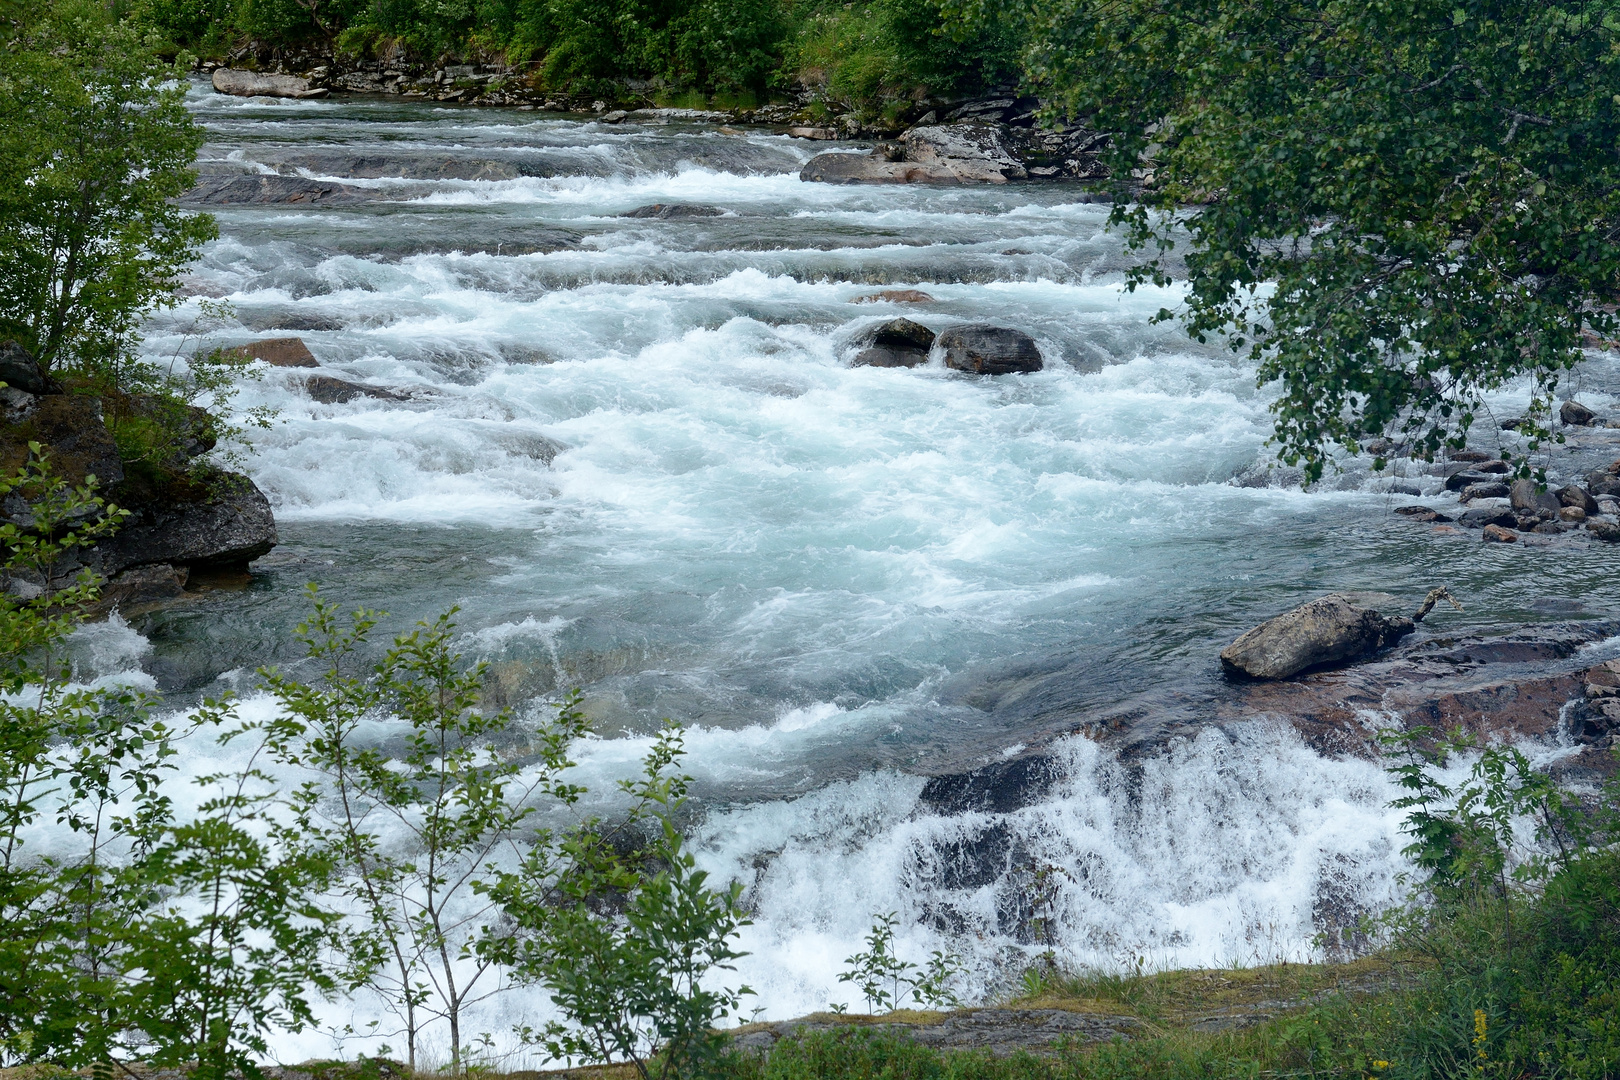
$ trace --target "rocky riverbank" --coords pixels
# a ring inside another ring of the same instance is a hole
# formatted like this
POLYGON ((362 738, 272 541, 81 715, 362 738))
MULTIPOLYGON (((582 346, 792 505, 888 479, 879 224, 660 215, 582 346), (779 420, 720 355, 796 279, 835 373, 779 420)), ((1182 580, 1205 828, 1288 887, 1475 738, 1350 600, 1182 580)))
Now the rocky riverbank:
MULTIPOLYGON (((71 551, 56 565, 57 580, 66 581, 87 567, 105 580, 99 611, 118 609, 127 615, 181 600, 188 590, 245 580, 250 562, 268 553, 277 543, 276 525, 267 498, 247 476, 214 468, 200 459, 216 446, 215 420, 201 409, 190 409, 178 422, 186 428, 166 460, 149 460, 121 447, 115 431, 121 424, 135 430, 176 422, 173 405, 154 398, 94 391, 70 380, 64 384, 44 375, 27 352, 13 342, 0 343, 0 347, 0 470, 12 477, 27 464, 35 443, 53 474, 79 486, 94 478, 99 496, 130 513, 119 530, 88 549, 71 551)), ((17 491, 0 504, 0 519, 25 530, 33 527, 34 517, 29 501, 17 491)), ((25 595, 46 585, 16 577, 5 585, 25 595)))

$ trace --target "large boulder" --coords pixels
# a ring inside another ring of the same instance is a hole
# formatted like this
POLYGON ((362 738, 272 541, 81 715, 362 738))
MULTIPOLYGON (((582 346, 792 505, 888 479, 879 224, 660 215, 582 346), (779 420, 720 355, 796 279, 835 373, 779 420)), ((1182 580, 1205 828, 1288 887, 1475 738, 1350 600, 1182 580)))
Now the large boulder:
POLYGON ((1607 467, 1590 472, 1587 477, 1587 488, 1594 497, 1608 496, 1613 497, 1620 497, 1620 461, 1607 467))
POLYGON ((1027 170, 1006 143, 999 127, 985 124, 965 123, 914 127, 901 136, 898 144, 885 144, 868 154, 833 152, 815 156, 801 171, 801 180, 831 183, 931 183, 939 184, 984 183, 999 184, 1028 178, 1027 170))
POLYGON ((289 75, 268 75, 240 69, 220 68, 213 73, 212 84, 216 92, 237 96, 263 96, 293 98, 315 98, 324 97, 330 92, 326 89, 312 87, 308 79, 289 75))
POLYGON ((40 397, 19 423, 5 425, 0 431, 0 471, 12 476, 28 461, 30 441, 42 444, 54 474, 78 485, 93 475, 103 489, 125 479, 117 446, 105 423, 101 399, 97 397, 73 394, 54 394, 40 397))
POLYGON ((1271 680, 1283 679, 1310 669, 1338 666, 1361 659, 1413 632, 1414 620, 1400 616, 1384 617, 1375 606, 1390 606, 1396 598, 1380 593, 1334 593, 1309 602, 1257 626, 1239 637, 1219 655, 1224 672, 1234 677, 1271 680))
POLYGON ((935 334, 925 326, 905 318, 897 318, 875 328, 867 337, 866 346, 852 361, 852 366, 897 367, 915 367, 926 363, 935 340, 935 334))
POLYGON ((944 350, 946 367, 981 374, 1001 374, 1040 371, 1044 364, 1038 347, 1030 336, 1014 329, 984 325, 968 325, 949 328, 938 336, 937 342, 944 350))
POLYGON ((1573 400, 1567 400, 1560 406, 1560 419, 1563 424, 1571 426, 1591 426, 1597 421, 1597 415, 1593 410, 1573 400))
POLYGON ((225 350, 228 354, 245 359, 259 360, 273 366, 309 368, 317 367, 318 363, 302 339, 297 337, 285 337, 262 340, 225 350))
POLYGON ((180 202, 197 206, 302 204, 347 204, 376 201, 384 197, 378 191, 329 181, 314 180, 295 176, 267 175, 214 175, 202 177, 193 188, 181 196, 180 202))
POLYGON ((701 204, 656 203, 642 206, 623 213, 619 216, 627 218, 649 218, 665 220, 721 216, 726 213, 723 209, 701 204))
POLYGON ((1555 517, 1563 505, 1558 496, 1544 490, 1540 490, 1534 480, 1521 479, 1513 482, 1509 491, 1510 506, 1513 510, 1531 513, 1536 513, 1545 510, 1555 517))
POLYGON ((182 566, 241 566, 268 553, 279 542, 268 498, 247 477, 227 472, 213 485, 213 494, 205 499, 151 505, 141 509, 135 520, 96 547, 90 557, 102 573, 110 577, 133 567, 163 564, 182 566))

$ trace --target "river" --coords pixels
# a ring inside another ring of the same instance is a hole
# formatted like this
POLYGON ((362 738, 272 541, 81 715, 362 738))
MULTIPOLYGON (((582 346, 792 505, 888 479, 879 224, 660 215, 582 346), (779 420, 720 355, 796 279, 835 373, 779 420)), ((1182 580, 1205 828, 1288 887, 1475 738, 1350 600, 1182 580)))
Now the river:
MULTIPOLYGON (((754 915, 739 973, 777 1019, 856 997, 836 976, 877 912, 899 912, 904 956, 948 945, 966 957, 968 997, 995 993, 1031 953, 1031 868, 1054 867, 1051 907, 1066 963, 1216 964, 1309 956, 1324 890, 1365 911, 1396 898, 1402 862, 1386 781, 1374 763, 1320 757, 1288 730, 1257 723, 1181 739, 1132 772, 1083 737, 1060 743, 1066 776, 1040 804, 1007 813, 941 814, 919 800, 926 775, 1013 756, 1148 685, 1214 686, 1217 650, 1240 630, 1321 590, 1378 587, 1411 600, 1442 581, 1466 601, 1447 627, 1615 611, 1590 585, 1613 566, 1599 544, 1538 553, 1414 525, 1389 511, 1438 478, 1373 476, 1362 459, 1307 493, 1269 469, 1267 399, 1250 364, 1152 318, 1179 290, 1122 288, 1129 256, 1104 224, 1109 210, 1070 185, 840 187, 799 182, 797 170, 822 144, 693 124, 608 125, 540 113, 360 99, 276 101, 215 96, 199 84, 190 101, 209 133, 203 172, 276 173, 339 181, 371 194, 339 204, 218 207, 221 235, 186 279, 190 299, 155 319, 144 347, 153 356, 290 334, 301 337, 331 374, 394 389, 406 399, 312 403, 296 369, 272 369, 236 402, 279 412, 269 429, 249 429, 240 462, 273 502, 282 541, 243 590, 218 590, 118 631, 153 683, 179 701, 226 684, 249 690, 255 666, 290 662, 310 580, 336 601, 390 611, 390 630, 458 603, 465 644, 520 713, 582 686, 598 737, 582 750, 584 772, 600 780, 627 769, 665 716, 686 725, 696 797, 693 839, 708 869, 743 880, 754 915), (902 314, 933 327, 984 320, 1030 332, 1048 360, 1040 374, 1000 377, 847 366, 860 332, 902 314), (621 216, 648 203, 704 204, 723 214, 670 220, 621 216), (888 287, 926 291, 932 304, 859 303, 888 287)), ((514 992, 489 1007, 488 1029, 546 1008, 536 993, 514 992)), ((1494 399, 1508 416, 1523 387, 1494 399)), ((1613 390, 1613 364, 1589 375, 1613 390)))

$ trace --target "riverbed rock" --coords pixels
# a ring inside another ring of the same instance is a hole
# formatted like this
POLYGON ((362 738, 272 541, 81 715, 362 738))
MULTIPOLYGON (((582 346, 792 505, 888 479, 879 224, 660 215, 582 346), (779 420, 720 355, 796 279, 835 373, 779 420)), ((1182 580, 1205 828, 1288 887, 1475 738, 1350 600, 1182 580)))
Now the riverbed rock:
POLYGON ((18 342, 9 340, 0 343, 0 379, 9 387, 31 395, 44 395, 53 387, 31 354, 18 342))
POLYGON ((852 366, 895 367, 914 367, 927 363, 936 335, 925 326, 905 318, 899 318, 879 325, 867 334, 866 345, 853 359, 852 366))
POLYGON ((320 366, 303 340, 297 336, 262 340, 231 348, 225 352, 241 358, 259 360, 276 367, 311 368, 320 366))
POLYGON ((1587 514, 1595 514, 1599 512, 1597 500, 1586 490, 1576 485, 1566 485, 1553 493, 1564 507, 1577 507, 1581 509, 1587 514))
POLYGON ((1471 509, 1466 511, 1458 517, 1458 523, 1469 528, 1482 528, 1488 525, 1495 525, 1507 528, 1516 528, 1517 519, 1509 509, 1498 505, 1471 509))
POLYGON ((683 219, 722 216, 727 212, 720 208, 700 204, 656 203, 635 208, 618 215, 626 218, 683 219))
POLYGON ((350 204, 377 201, 385 196, 376 191, 333 182, 312 180, 301 177, 272 175, 230 176, 213 175, 201 177, 196 185, 179 199, 182 204, 194 206, 305 204, 350 204))
POLYGON ((1409 505, 1395 508, 1394 513, 1408 518, 1416 522, 1425 523, 1446 523, 1452 521, 1451 518, 1429 507, 1421 505, 1409 505))
POLYGON ((1579 524, 1587 520, 1587 512, 1580 506, 1571 506, 1567 505, 1560 511, 1559 519, 1566 522, 1579 524))
POLYGON ((1496 524, 1489 524, 1483 528, 1483 539, 1490 542, 1512 543, 1517 541, 1517 535, 1512 529, 1496 524))
POLYGON ((1516 511, 1549 511, 1551 515, 1556 515, 1563 505, 1557 496, 1545 490, 1539 490, 1535 481, 1528 479, 1520 479, 1512 483, 1509 494, 1510 506, 1516 511))
POLYGON ((381 400, 398 401, 406 400, 405 396, 386 388, 356 383, 329 376, 312 376, 305 380, 305 389, 313 400, 325 404, 344 403, 360 396, 381 400))
POLYGON ((1014 329, 985 325, 952 326, 937 337, 937 344, 944 350, 946 366, 957 370, 990 375, 1034 372, 1042 370, 1043 361, 1039 348, 1029 335, 1014 329))
POLYGON ((1591 426, 1597 421, 1597 414, 1589 408, 1573 400, 1566 400, 1560 407, 1560 419, 1563 424, 1573 426, 1591 426))
POLYGON ((312 87, 308 79, 289 75, 264 74, 240 69, 220 68, 213 71, 212 84, 215 92, 237 96, 263 96, 293 98, 318 98, 327 96, 329 92, 326 88, 312 87))
POLYGON ((902 290, 884 290, 873 294, 857 297, 851 302, 858 303, 877 303, 881 302, 902 303, 932 303, 935 299, 930 295, 915 289, 904 289, 902 290))
POLYGON ((801 169, 800 180, 830 183, 915 183, 942 184, 982 183, 999 184, 1028 178, 1027 171, 1005 142, 1000 128, 994 125, 970 123, 911 128, 897 143, 885 144, 870 153, 831 152, 814 157, 801 169))
POLYGON ((1587 530, 1600 540, 1610 543, 1620 543, 1620 524, 1593 519, 1586 523, 1587 530))
POLYGON ((1397 601, 1391 595, 1372 593, 1335 593, 1314 600, 1259 625, 1239 637, 1219 655, 1223 669, 1229 676, 1266 680, 1284 679, 1306 670, 1337 666, 1363 658, 1413 632, 1415 625, 1412 620, 1401 616, 1385 617, 1374 605, 1388 607, 1397 601))
POLYGON ((225 472, 213 482, 209 495, 200 499, 141 507, 129 524, 92 550, 90 559, 109 577, 133 567, 166 564, 185 566, 243 566, 269 552, 278 541, 273 515, 267 497, 245 476, 225 472))
POLYGON ((1462 489, 1458 496, 1461 502, 1466 503, 1481 499, 1488 499, 1505 498, 1509 496, 1510 489, 1508 484, 1500 481, 1491 481, 1473 483, 1462 489))
POLYGON ((1587 490, 1595 497, 1620 497, 1620 471, 1616 467, 1620 462, 1602 469, 1596 470, 1587 475, 1587 490))

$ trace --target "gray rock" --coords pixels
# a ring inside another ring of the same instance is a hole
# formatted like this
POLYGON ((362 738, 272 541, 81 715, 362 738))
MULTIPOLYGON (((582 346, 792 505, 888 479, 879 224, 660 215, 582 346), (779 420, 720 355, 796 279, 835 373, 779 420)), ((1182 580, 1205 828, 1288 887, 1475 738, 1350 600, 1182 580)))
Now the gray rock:
POLYGON ((1536 482, 1529 479, 1520 479, 1512 483, 1509 494, 1510 506, 1517 511, 1537 511, 1546 510, 1555 516, 1562 505, 1557 496, 1547 491, 1538 491, 1536 482))
POLYGON ((1568 485, 1557 490, 1554 494, 1564 507, 1578 507, 1588 514, 1595 514, 1599 512, 1597 501, 1593 496, 1584 489, 1575 485, 1568 485))
POLYGON ((618 216, 628 218, 678 219, 722 216, 726 212, 718 207, 696 204, 668 204, 656 203, 635 208, 618 216))
POLYGON ((47 393, 51 387, 46 377, 30 353, 19 343, 7 340, 0 344, 0 379, 10 387, 32 395, 42 395, 47 393))
POLYGON ((104 574, 111 576, 133 567, 167 563, 186 566, 241 566, 269 552, 278 541, 272 511, 264 494, 244 475, 228 473, 223 476, 211 498, 201 501, 155 506, 143 511, 138 522, 131 524, 97 546, 91 554, 104 574))
POLYGON ((348 204, 378 201, 382 196, 377 192, 342 184, 290 176, 254 175, 250 176, 205 176, 179 200, 186 205, 206 206, 227 205, 324 204, 348 204))
POLYGON ((1594 497, 1620 497, 1620 475, 1613 471, 1609 469, 1600 469, 1589 474, 1587 478, 1587 488, 1594 497))
POLYGON ((1471 483, 1460 492, 1460 501, 1465 502, 1486 498, 1503 498, 1508 497, 1510 491, 1509 484, 1499 481, 1471 483))
POLYGON ((1474 484, 1486 484, 1499 482, 1499 477, 1471 466, 1451 474, 1446 478, 1445 490, 1460 491, 1474 484))
POLYGON ((815 156, 801 169, 800 180, 831 183, 928 183, 941 184, 984 183, 999 184, 1028 178, 1027 170, 1006 143, 998 126, 979 124, 956 124, 912 128, 900 137, 898 146, 889 143, 868 154, 833 152, 815 156))
POLYGON ((852 366, 899 367, 915 367, 926 363, 935 340, 935 334, 926 327, 909 319, 898 318, 879 325, 868 333, 865 340, 866 347, 852 360, 852 366))
POLYGON ((1229 676, 1268 680, 1283 679, 1309 669, 1337 666, 1363 658, 1413 632, 1415 625, 1408 617, 1384 617, 1373 605, 1390 606, 1396 598, 1376 593, 1336 593, 1316 599, 1266 622, 1242 635, 1219 654, 1223 669, 1229 676))
POLYGON ((1029 335, 1014 329, 982 325, 950 327, 938 336, 937 343, 944 349, 947 368, 989 375, 1040 371, 1044 364, 1038 347, 1029 335))
POLYGON ((1593 519, 1586 523, 1587 529, 1600 540, 1610 543, 1620 543, 1620 524, 1593 519))
POLYGON ((1560 407, 1560 419, 1563 424, 1573 426, 1589 426, 1595 423, 1597 416, 1595 412, 1573 400, 1566 400, 1560 407))
POLYGON ((1429 507, 1421 505, 1411 505, 1395 508, 1394 513, 1422 523, 1444 523, 1452 521, 1451 518, 1429 507))
POLYGON ((1509 510, 1500 507, 1470 509, 1459 516, 1458 523, 1470 528, 1481 528, 1492 525, 1504 528, 1517 528, 1517 519, 1509 510))
POLYGON ((400 401, 407 400, 405 396, 385 388, 355 383, 329 376, 311 376, 305 382, 305 388, 313 400, 326 404, 347 402, 357 397, 367 397, 382 400, 400 401))
POLYGON ((328 96, 328 89, 312 87, 308 79, 286 75, 267 75, 241 69, 219 68, 212 75, 212 85, 216 92, 237 96, 264 96, 294 98, 316 98, 328 96))

